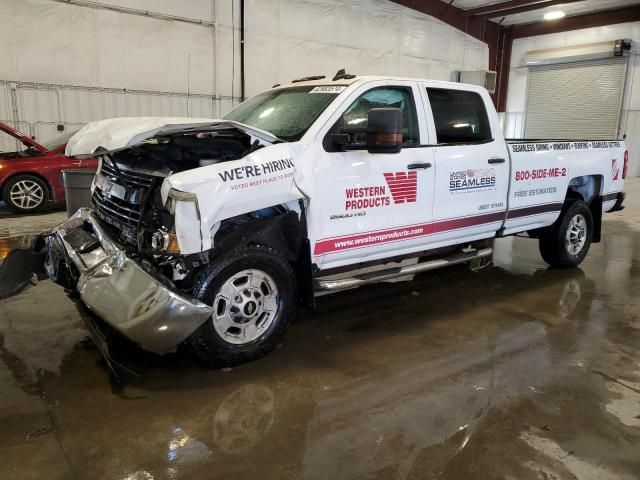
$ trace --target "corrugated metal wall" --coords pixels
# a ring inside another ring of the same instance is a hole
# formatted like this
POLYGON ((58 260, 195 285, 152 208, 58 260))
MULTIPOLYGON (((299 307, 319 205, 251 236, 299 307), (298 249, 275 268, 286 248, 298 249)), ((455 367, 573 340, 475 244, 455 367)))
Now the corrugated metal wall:
MULTIPOLYGON (((217 99, 213 95, 197 94, 188 94, 184 92, 163 92, 37 83, 0 80, 0 121, 7 123, 43 142, 69 129, 77 129, 88 122, 106 118, 129 116, 185 116, 215 118, 227 111, 239 102, 239 98, 221 97, 217 99)), ((15 142, 5 135, 0 135, 0 150, 7 151, 15 148, 15 142)))
MULTIPOLYGON (((0 121, 6 121, 43 142, 59 134, 58 125, 73 129, 89 121, 121 116, 161 115, 219 117, 240 101, 240 0, 191 0, 185 3, 168 0, 0 0, 0 45, 0 121)), ((448 79, 452 70, 486 69, 488 64, 487 45, 433 18, 390 1, 363 0, 247 0, 245 25, 246 96, 297 77, 314 74, 333 75, 340 67, 357 74, 396 75, 448 79)), ((14 148, 3 144, 0 136, 0 149, 14 148)))

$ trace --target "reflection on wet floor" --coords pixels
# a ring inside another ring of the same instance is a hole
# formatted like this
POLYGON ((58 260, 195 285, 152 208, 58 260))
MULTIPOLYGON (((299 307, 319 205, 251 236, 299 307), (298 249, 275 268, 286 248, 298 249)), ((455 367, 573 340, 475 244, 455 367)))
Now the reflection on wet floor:
POLYGON ((415 479, 419 478, 474 479, 620 479, 640 477, 640 304, 640 226, 636 222, 640 201, 605 221, 603 243, 595 245, 580 269, 548 270, 538 255, 535 242, 517 238, 497 241, 495 265, 476 272, 460 267, 419 275, 411 282, 376 285, 321 298, 314 312, 301 311, 280 348, 260 361, 226 371, 208 371, 183 351, 161 358, 124 349, 123 355, 141 376, 119 393, 112 392, 101 357, 86 339, 77 309, 58 287, 45 280, 0 304, 0 478, 85 478, 145 480, 206 478, 317 479, 415 479))
POLYGON ((27 215, 17 215, 9 211, 4 203, 0 202, 0 300, 16 294, 29 284, 45 277, 42 262, 44 256, 35 254, 32 247, 36 237, 58 224, 66 218, 66 212, 50 209, 42 213, 27 215), (8 260, 9 252, 13 252, 10 258, 8 260))
POLYGON ((3 261, 11 250, 23 248, 28 248, 32 245, 35 235, 23 235, 21 236, 5 238, 0 238, 0 263, 3 261))
POLYGON ((17 215, 8 210, 4 202, 0 202, 0 262, 13 248, 26 248, 30 246, 31 242, 34 237, 63 222, 66 218, 66 212, 60 210, 60 206, 57 205, 41 213, 26 215, 17 215))
POLYGON ((48 279, 44 267, 44 263, 46 252, 41 248, 39 252, 34 248, 35 236, 23 236, 4 242, 0 238, 0 252, 3 256, 0 259, 0 300, 4 299, 17 294, 30 283, 34 283, 42 279, 48 279), (7 252, 1 253, 5 247, 7 252))

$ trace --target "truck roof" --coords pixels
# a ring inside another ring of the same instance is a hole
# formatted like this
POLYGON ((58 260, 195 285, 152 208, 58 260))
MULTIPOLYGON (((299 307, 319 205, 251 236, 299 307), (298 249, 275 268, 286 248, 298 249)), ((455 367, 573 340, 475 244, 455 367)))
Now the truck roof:
POLYGON ((322 86, 326 85, 347 86, 357 83, 366 83, 372 81, 425 81, 447 87, 458 87, 462 86, 467 87, 472 90, 484 88, 477 85, 431 79, 407 77, 395 76, 364 75, 348 79, 343 79, 332 81, 329 77, 320 79, 289 82, 277 85, 271 88, 286 88, 300 86, 322 86))

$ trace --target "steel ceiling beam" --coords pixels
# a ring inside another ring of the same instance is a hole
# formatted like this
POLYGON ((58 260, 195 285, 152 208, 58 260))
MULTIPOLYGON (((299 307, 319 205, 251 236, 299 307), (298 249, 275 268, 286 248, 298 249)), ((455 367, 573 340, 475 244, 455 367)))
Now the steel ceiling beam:
MULTIPOLYGON (((489 60, 488 69, 496 71, 501 67, 504 55, 503 48, 505 28, 490 20, 485 16, 471 16, 464 10, 457 7, 453 4, 438 0, 390 0, 396 3, 431 16, 487 44, 489 49, 489 60)), ((494 102, 496 102, 497 95, 493 95, 494 102)))
POLYGON ((499 56, 496 69, 497 77, 496 91, 493 98, 497 112, 505 112, 506 108, 507 96, 509 81, 511 57, 513 41, 512 32, 512 27, 502 27, 497 52, 499 56))
MULTIPOLYGON (((503 10, 507 10, 507 9, 534 5, 548 2, 550 0, 511 0, 507 1, 497 2, 489 5, 468 9, 465 11, 470 15, 478 15, 491 14, 503 10)), ((535 7, 539 9, 543 7, 535 7)))
POLYGON ((585 0, 546 0, 546 1, 533 4, 520 6, 518 7, 506 8, 499 10, 486 14, 488 17, 492 18, 500 16, 506 16, 526 12, 538 10, 549 7, 554 6, 567 4, 572 3, 581 2, 585 0))
POLYGON ((489 37, 497 37, 498 27, 495 22, 491 22, 484 18, 469 16, 466 11, 452 4, 439 0, 391 0, 395 3, 402 5, 429 15, 482 41, 489 37))
POLYGON ((640 21, 640 4, 635 6, 586 14, 565 17, 559 20, 538 22, 526 24, 519 24, 513 25, 513 39, 534 36, 583 29, 628 22, 640 21))
MULTIPOLYGON (((394 2, 429 15, 487 44, 489 48, 489 69, 497 71, 497 91, 492 97, 499 112, 505 111, 512 43, 514 39, 533 36, 635 21, 640 21, 640 5, 619 9, 567 17, 563 19, 504 27, 490 20, 488 15, 469 14, 476 9, 466 11, 439 0, 390 0, 394 2)), ((512 0, 495 4, 504 7, 506 3, 512 8, 519 8, 528 4, 542 8, 555 0, 512 0)), ((566 0, 560 3, 571 3, 566 0)), ((501 10, 491 10, 497 12, 501 10)))

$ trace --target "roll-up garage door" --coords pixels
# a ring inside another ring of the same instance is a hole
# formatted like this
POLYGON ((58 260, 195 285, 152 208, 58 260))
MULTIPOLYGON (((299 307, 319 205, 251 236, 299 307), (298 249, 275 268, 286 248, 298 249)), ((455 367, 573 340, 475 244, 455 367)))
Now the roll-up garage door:
POLYGON ((530 67, 525 118, 525 138, 574 139, 617 139, 620 119, 627 63, 625 58, 608 58, 606 59, 530 67))

